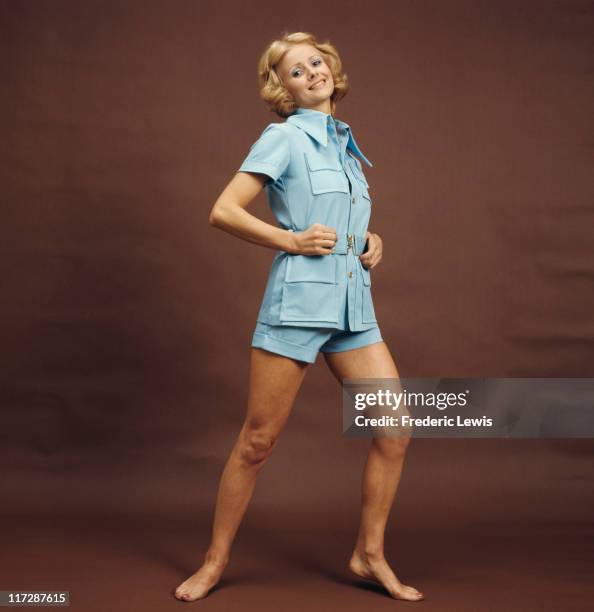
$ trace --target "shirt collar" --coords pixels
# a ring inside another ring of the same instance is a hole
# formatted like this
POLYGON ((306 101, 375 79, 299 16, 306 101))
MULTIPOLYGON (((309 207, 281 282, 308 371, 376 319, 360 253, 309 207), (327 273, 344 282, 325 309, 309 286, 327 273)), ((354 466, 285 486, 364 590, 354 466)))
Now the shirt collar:
POLYGON ((330 115, 321 111, 301 107, 297 107, 295 113, 288 117, 286 121, 291 123, 302 129, 323 146, 327 146, 328 142, 328 122, 333 120, 338 125, 345 129, 348 135, 347 149, 350 149, 370 167, 373 165, 363 154, 359 148, 355 140, 350 127, 347 123, 334 118, 330 115))

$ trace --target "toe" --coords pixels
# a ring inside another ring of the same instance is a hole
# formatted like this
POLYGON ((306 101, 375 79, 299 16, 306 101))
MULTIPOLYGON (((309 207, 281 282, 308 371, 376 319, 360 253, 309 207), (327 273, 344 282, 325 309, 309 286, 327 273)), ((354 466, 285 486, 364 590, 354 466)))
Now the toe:
POLYGON ((405 590, 406 596, 411 598, 412 599, 416 600, 423 599, 424 597, 423 593, 422 593, 413 587, 407 586, 406 585, 405 590))
POLYGON ((421 594, 421 592, 417 589, 413 587, 409 586, 406 586, 405 588, 410 591, 416 594, 421 594))

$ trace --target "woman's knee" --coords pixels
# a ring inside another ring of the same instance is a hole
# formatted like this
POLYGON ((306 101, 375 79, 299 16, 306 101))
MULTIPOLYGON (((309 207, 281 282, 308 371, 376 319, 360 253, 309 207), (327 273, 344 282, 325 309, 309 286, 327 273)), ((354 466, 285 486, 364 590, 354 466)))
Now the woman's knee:
POLYGON ((267 431, 244 428, 240 436, 239 445, 239 453, 241 461, 248 465, 259 465, 265 462, 271 454, 277 439, 277 435, 267 431))
POLYGON ((404 456, 410 442, 410 436, 406 435, 400 436, 393 436, 377 437, 373 439, 373 444, 378 451, 387 459, 397 459, 404 456))

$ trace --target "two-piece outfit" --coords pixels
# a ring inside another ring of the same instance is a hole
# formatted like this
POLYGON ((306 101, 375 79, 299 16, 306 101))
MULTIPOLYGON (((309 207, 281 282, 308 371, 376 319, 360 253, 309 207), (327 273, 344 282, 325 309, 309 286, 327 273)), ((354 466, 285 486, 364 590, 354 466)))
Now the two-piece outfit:
POLYGON ((261 173, 268 176, 265 187, 269 205, 280 226, 285 230, 301 232, 317 222, 336 229, 337 239, 333 253, 324 255, 301 255, 278 251, 272 263, 251 346, 314 364, 319 352, 336 352, 350 350, 382 341, 373 306, 370 271, 364 268, 358 256, 366 250, 366 236, 371 210, 371 200, 360 160, 372 166, 357 146, 349 125, 323 112, 299 107, 285 122, 269 124, 254 144, 238 171, 261 173))

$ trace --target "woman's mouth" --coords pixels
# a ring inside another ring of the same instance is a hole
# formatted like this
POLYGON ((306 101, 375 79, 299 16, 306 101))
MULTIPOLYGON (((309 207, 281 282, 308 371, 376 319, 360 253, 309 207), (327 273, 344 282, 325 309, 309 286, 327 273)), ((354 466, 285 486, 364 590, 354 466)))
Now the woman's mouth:
POLYGON ((309 89, 317 89, 321 87, 326 83, 326 79, 322 79, 322 80, 311 86, 309 89))

